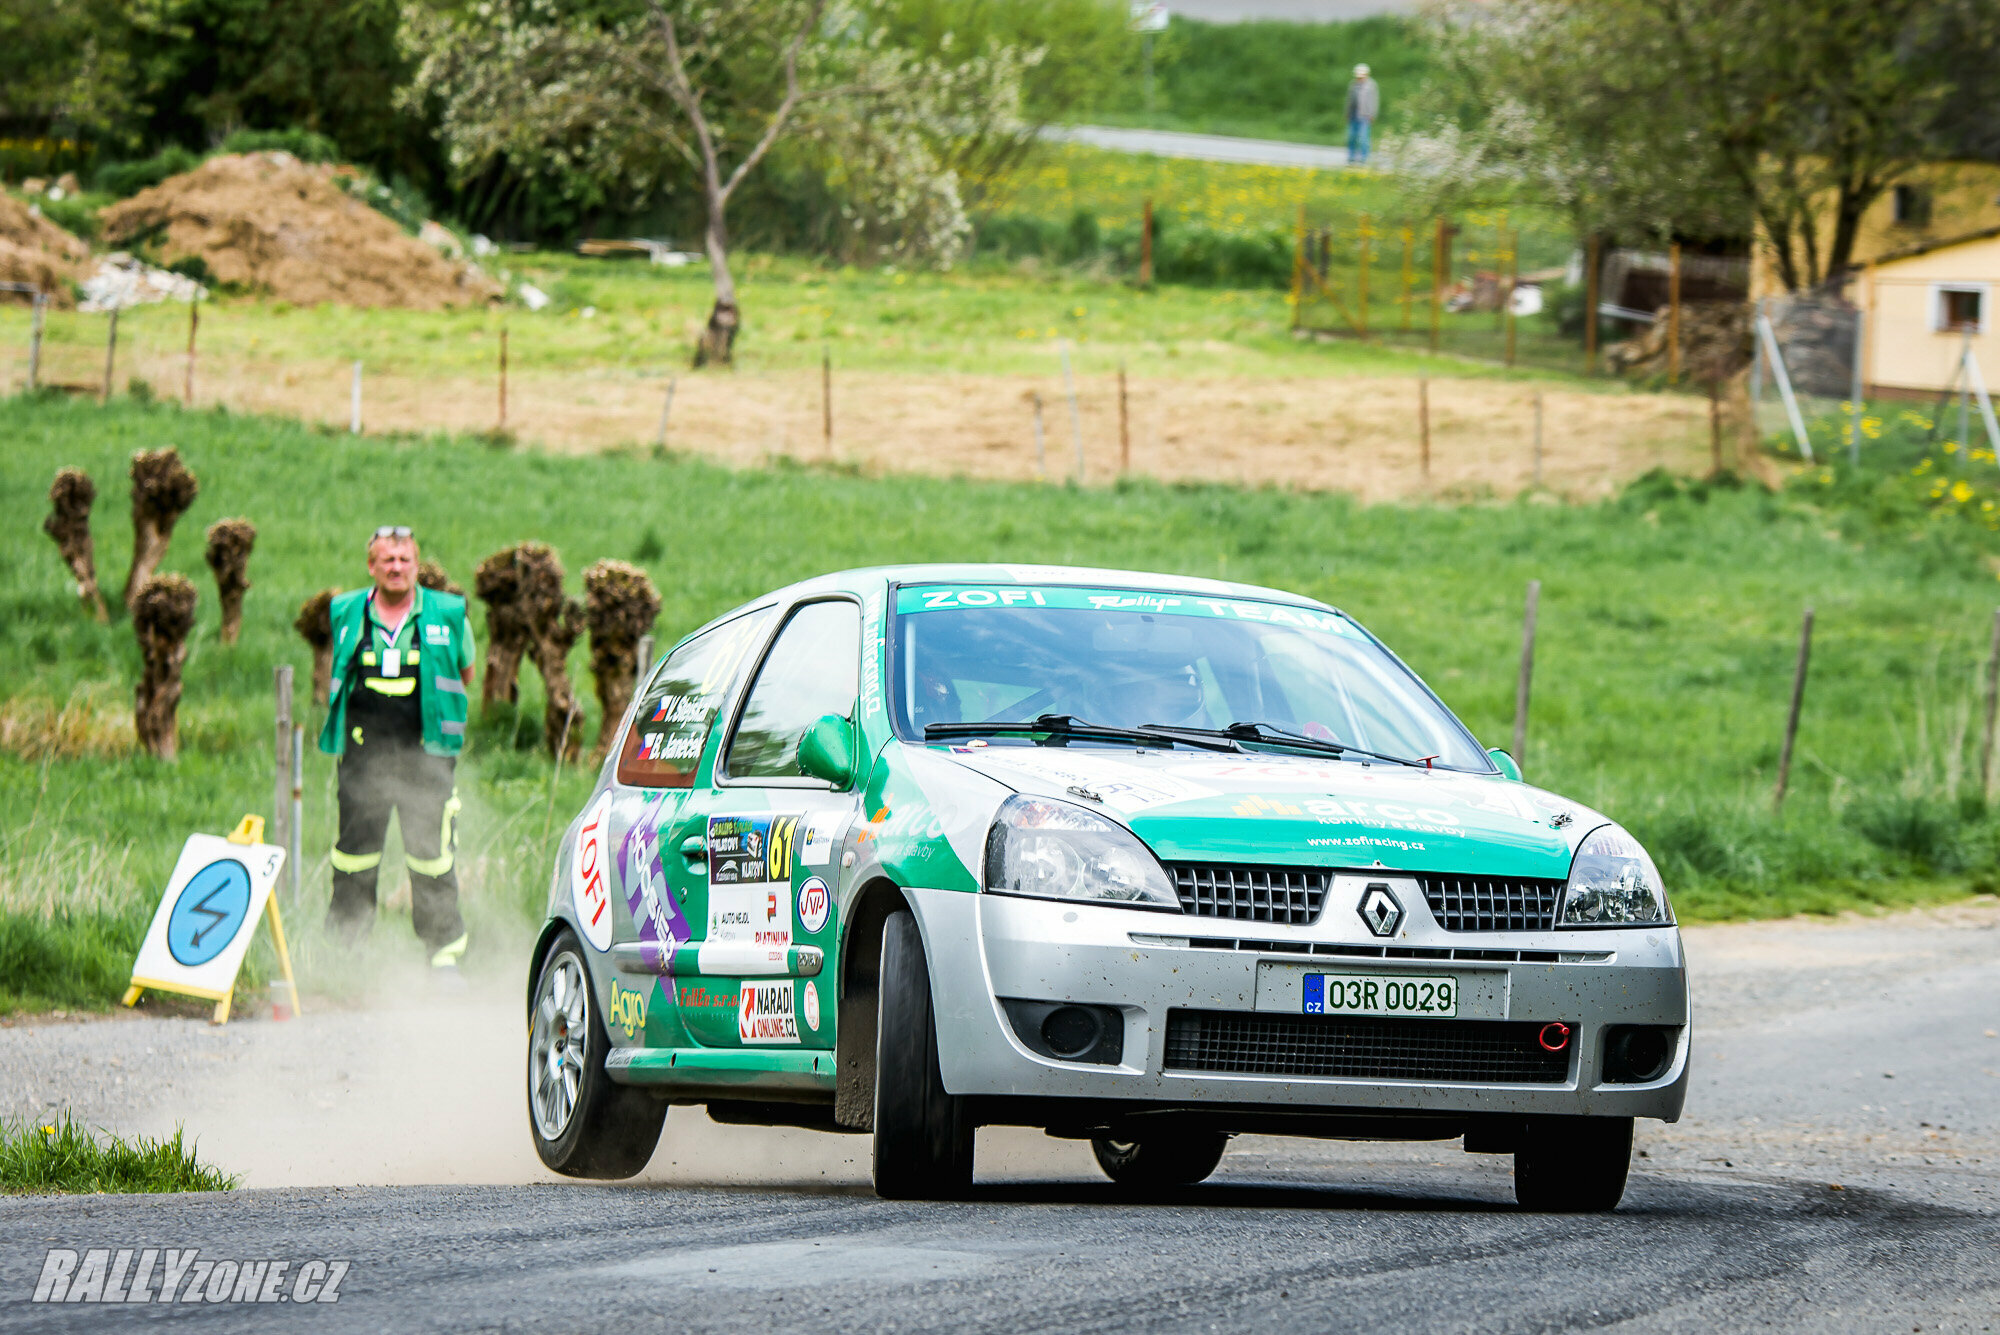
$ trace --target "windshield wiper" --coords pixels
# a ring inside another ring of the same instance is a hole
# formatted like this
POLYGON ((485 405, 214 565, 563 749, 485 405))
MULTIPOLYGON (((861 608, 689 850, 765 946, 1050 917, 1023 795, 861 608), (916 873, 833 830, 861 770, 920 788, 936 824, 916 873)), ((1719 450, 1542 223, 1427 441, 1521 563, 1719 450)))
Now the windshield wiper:
POLYGON ((1386 754, 1302 734, 1261 722, 1236 721, 1223 729, 1180 729, 1176 731, 1233 739, 1239 742, 1256 742, 1336 756, 1351 755, 1418 768, 1430 769, 1430 760, 1437 758, 1414 759, 1386 754))
POLYGON ((984 722, 930 723, 923 728, 925 741, 994 735, 1047 736, 1051 738, 1152 743, 1183 744, 1207 750, 1237 752, 1242 749, 1235 739, 1211 730, 1169 728, 1156 725, 1129 727, 1097 725, 1067 715, 1043 714, 1032 720, 993 720, 984 722))

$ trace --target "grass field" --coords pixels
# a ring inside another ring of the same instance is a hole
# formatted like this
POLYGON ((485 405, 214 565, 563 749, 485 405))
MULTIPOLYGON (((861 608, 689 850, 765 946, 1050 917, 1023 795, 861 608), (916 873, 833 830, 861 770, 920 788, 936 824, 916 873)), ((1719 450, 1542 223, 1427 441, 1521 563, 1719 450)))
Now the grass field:
MULTIPOLYGON (((114 401, 110 406, 17 398, 0 402, 0 606, 0 980, 0 1007, 108 1004, 185 832, 223 829, 268 803, 271 668, 308 661, 289 621, 311 591, 362 580, 359 537, 380 521, 413 523, 433 556, 463 581, 483 554, 526 537, 553 542, 573 575, 599 556, 637 560, 652 571, 666 601, 658 630, 669 638, 762 589, 832 567, 923 559, 1079 562, 1241 578, 1297 589, 1346 607, 1388 638, 1490 744, 1508 739, 1523 583, 1544 580, 1534 714, 1526 759, 1530 777, 1625 819, 1657 852, 1685 917, 1750 916, 1952 897, 1993 885, 1997 831, 1978 795, 1978 674, 1996 594, 1990 481, 1968 482, 1963 454, 1897 456, 1896 484, 1805 471, 1782 493, 1652 478, 1601 504, 1366 507, 1341 496, 1146 482, 1090 489, 894 476, 875 480, 789 464, 733 471, 694 457, 626 452, 566 457, 461 438, 352 439, 291 423, 114 401), (138 658, 126 623, 100 627, 82 615, 40 520, 53 471, 77 464, 97 478, 99 571, 115 591, 129 553, 124 465, 133 450, 176 443, 203 485, 167 560, 205 590, 181 714, 183 757, 175 767, 132 755, 129 703, 138 658), (260 527, 242 644, 221 648, 200 531, 227 515, 247 515, 260 527), (1769 800, 1802 605, 1818 608, 1812 679, 1789 804, 1775 817, 1769 800)), ((533 742, 541 702, 529 673, 520 712, 478 719, 469 754, 463 871, 475 945, 468 968, 510 978, 547 881, 545 823, 574 809, 590 779, 572 769, 555 785, 533 742)), ((355 975, 317 936, 331 832, 331 764, 313 754, 307 772, 306 889, 291 927, 310 996, 355 975)), ((406 919, 377 933, 377 954, 415 954, 406 919)))

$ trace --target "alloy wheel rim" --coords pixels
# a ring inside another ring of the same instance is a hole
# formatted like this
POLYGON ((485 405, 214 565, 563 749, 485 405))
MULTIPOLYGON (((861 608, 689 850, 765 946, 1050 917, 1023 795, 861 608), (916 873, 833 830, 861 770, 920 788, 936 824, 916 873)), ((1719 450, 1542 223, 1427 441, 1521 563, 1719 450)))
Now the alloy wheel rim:
POLYGON ((573 953, 564 952, 546 970, 538 986, 531 1037, 529 1074, 529 1098, 536 1127, 543 1140, 553 1142, 562 1136, 572 1121, 579 1095, 588 1025, 588 993, 581 964, 573 953))

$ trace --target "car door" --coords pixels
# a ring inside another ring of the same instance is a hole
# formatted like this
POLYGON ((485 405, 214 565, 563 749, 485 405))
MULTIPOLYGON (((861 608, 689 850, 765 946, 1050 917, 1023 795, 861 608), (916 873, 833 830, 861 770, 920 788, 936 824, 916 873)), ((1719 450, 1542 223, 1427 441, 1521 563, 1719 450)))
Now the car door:
POLYGON ((685 1046, 689 1039, 662 987, 670 989, 674 953, 699 938, 692 925, 705 917, 705 881, 676 880, 670 869, 684 860, 673 837, 687 799, 713 762, 715 723, 744 667, 774 619, 777 609, 766 606, 705 630, 671 652, 642 689, 619 747, 613 783, 585 813, 579 843, 596 838, 630 915, 630 929, 619 927, 616 954, 633 953, 648 972, 607 971, 603 1012, 614 1045, 685 1046))
POLYGON ((832 1048, 834 1042, 838 869, 837 851, 858 807, 858 793, 840 793, 797 768, 797 743, 814 721, 828 713, 854 717, 861 645, 861 609, 857 600, 837 597, 800 603, 791 609, 745 690, 704 785, 688 795, 673 831, 682 856, 672 867, 685 878, 691 903, 695 881, 703 882, 704 917, 688 923, 700 942, 698 976, 677 980, 676 997, 682 1021, 693 1039, 708 1046, 832 1048))

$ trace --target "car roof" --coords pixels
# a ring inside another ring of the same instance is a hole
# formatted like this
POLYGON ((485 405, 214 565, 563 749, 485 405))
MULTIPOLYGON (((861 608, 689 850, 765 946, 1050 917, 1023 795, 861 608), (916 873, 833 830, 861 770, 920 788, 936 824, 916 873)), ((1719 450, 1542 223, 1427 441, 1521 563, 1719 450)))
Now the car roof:
POLYGON ((770 596, 784 601, 820 592, 866 593, 888 584, 989 584, 1126 588, 1278 602, 1317 609, 1329 609, 1325 603, 1295 593, 1260 586, 1196 576, 1089 567, 1015 563, 931 563, 868 567, 828 573, 774 591, 770 596))

